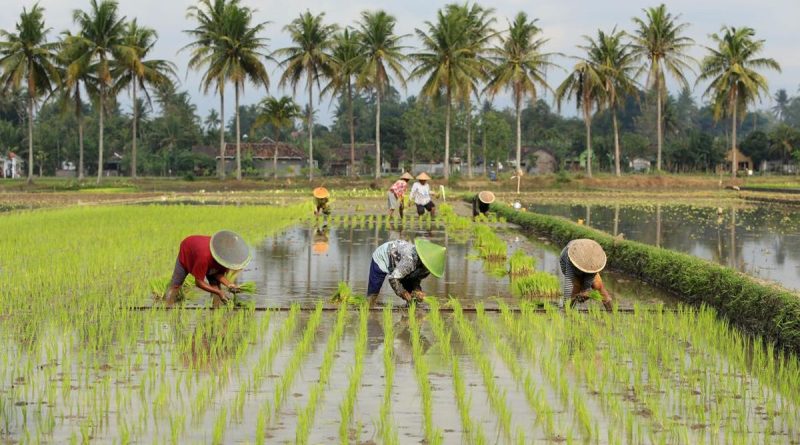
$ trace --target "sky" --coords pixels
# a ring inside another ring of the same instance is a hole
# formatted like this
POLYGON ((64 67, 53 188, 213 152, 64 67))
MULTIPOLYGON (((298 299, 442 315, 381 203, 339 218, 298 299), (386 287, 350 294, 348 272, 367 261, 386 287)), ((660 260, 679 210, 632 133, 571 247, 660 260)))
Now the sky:
MULTIPOLYGON (((710 42, 708 35, 718 31, 722 25, 753 27, 757 37, 766 41, 764 55, 780 62, 782 73, 766 72, 771 92, 783 87, 792 95, 797 94, 800 84, 800 0, 676 0, 666 3, 670 12, 681 15, 681 20, 690 24, 687 33, 697 44, 691 55, 701 58, 710 42)), ((550 39, 545 50, 566 55, 553 60, 567 69, 575 63, 568 56, 581 55, 576 46, 581 43, 583 35, 595 35, 598 29, 609 31, 615 27, 626 30, 632 29, 632 17, 641 16, 643 8, 657 5, 656 1, 620 0, 605 2, 582 0, 487 0, 479 3, 496 10, 497 28, 506 29, 508 21, 519 11, 525 11, 529 17, 538 18, 544 37, 550 39)), ((307 9, 315 13, 324 12, 327 20, 340 26, 353 25, 363 10, 383 9, 397 17, 397 33, 410 35, 402 43, 413 49, 418 40, 413 36, 415 28, 423 28, 425 20, 433 20, 437 10, 448 2, 432 0, 240 0, 246 5, 256 10, 255 17, 258 21, 269 21, 264 37, 269 38, 269 50, 291 45, 283 27, 307 9)), ((119 0, 120 12, 129 19, 137 18, 140 24, 153 28, 160 34, 152 57, 171 60, 178 66, 181 87, 191 94, 201 116, 205 117, 210 109, 219 107, 219 98, 199 91, 199 73, 186 70, 188 54, 179 50, 190 41, 182 31, 194 27, 185 10, 197 0, 119 0)), ((89 8, 90 0, 40 0, 39 4, 45 8, 45 20, 54 40, 62 30, 76 30, 72 20, 72 10, 89 8)), ((12 30, 23 7, 32 7, 34 1, 0 0, 0 29, 12 30)), ((277 87, 281 70, 270 61, 267 65, 271 80, 270 95, 293 94, 277 87)), ((268 92, 248 84, 241 99, 242 104, 258 103, 268 92)), ((324 99, 318 113, 319 123, 330 124, 334 107, 330 106, 330 99, 324 99)), ((550 70, 547 81, 554 87, 564 79, 566 71, 550 70)), ((511 105, 507 94, 500 94, 493 101, 499 109, 511 105)), ((230 116, 229 111, 233 109, 233 92, 231 86, 226 94, 226 121, 230 116)), ((400 95, 418 95, 419 82, 411 82, 400 95)), ((299 88, 295 99, 301 104, 307 103, 307 95, 299 88)), ((697 85, 693 90, 698 99, 706 85, 697 85)), ((771 101, 768 97, 759 107, 770 107, 771 101)), ((564 114, 574 114, 574 110, 564 108, 564 114)), ((119 97, 125 108, 130 101, 119 97)), ((694 76, 690 74, 689 79, 694 83, 694 76)))

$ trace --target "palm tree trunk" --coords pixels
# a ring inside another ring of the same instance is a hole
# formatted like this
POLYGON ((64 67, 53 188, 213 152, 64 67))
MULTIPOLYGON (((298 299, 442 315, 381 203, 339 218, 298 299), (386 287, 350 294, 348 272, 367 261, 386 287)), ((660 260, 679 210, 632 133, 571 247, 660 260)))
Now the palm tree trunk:
POLYGON ((226 175, 225 171, 226 167, 225 150, 225 139, 224 116, 224 85, 221 84, 219 88, 220 96, 220 159, 217 165, 218 171, 218 176, 220 180, 224 180, 226 175))
POLYGON ((348 112, 349 122, 350 144, 350 154, 351 170, 351 174, 354 178, 358 176, 356 169, 355 158, 355 139, 354 116, 353 104, 352 89, 352 84, 348 77, 348 88, 347 92, 348 98, 348 112))
POLYGON ((380 137, 380 128, 381 106, 381 92, 379 86, 376 90, 376 129, 375 127, 376 153, 375 178, 378 179, 381 177, 381 160, 380 137))
POLYGON ((736 179, 737 173, 737 169, 738 165, 737 158, 737 101, 736 89, 734 92, 732 103, 732 144, 731 148, 732 152, 732 178, 736 179))
POLYGON ((617 177, 621 176, 620 158, 621 154, 620 142, 618 126, 617 118, 616 113, 614 107, 611 107, 613 129, 614 133, 615 153, 615 173, 617 177))
POLYGON ((241 150, 240 123, 239 96, 239 86, 238 82, 235 82, 235 109, 236 131, 236 177, 237 181, 242 181, 241 162, 241 150))
POLYGON ((103 163, 104 141, 104 106, 105 94, 104 87, 101 87, 101 90, 99 100, 99 137, 98 160, 98 168, 97 185, 101 182, 103 171, 103 163))
POLYGON ((488 178, 488 169, 487 148, 487 144, 485 126, 484 129, 482 133, 482 144, 483 158, 484 176, 488 178))
POLYGON ((82 117, 79 111, 77 118, 78 124, 79 146, 79 153, 78 176, 79 181, 84 179, 84 125, 82 117))
POLYGON ((662 146, 663 142, 662 125, 662 102, 660 84, 657 88, 657 170, 659 173, 662 169, 662 146))
POLYGON ((29 150, 28 157, 28 172, 27 183, 30 184, 33 182, 33 98, 29 93, 28 100, 28 146, 29 150))
POLYGON ((471 178, 473 177, 472 162, 472 129, 471 125, 472 119, 471 108, 471 104, 469 100, 467 100, 467 117, 466 121, 467 127, 467 153, 468 173, 468 177, 471 178))
POLYGON ((307 124, 309 136, 309 181, 313 181, 314 160, 313 157, 313 98, 312 94, 313 82, 311 72, 309 72, 308 77, 308 93, 309 97, 308 101, 309 107, 308 106, 307 124))
POLYGON ((518 176, 521 172, 521 98, 519 93, 515 92, 516 130, 516 173, 518 176))
POLYGON ((590 179, 592 176, 592 153, 591 130, 591 118, 590 113, 591 113, 588 109, 584 108, 585 119, 586 133, 586 137, 587 155, 586 159, 587 167, 587 175, 590 179))
POLYGON ((132 148, 131 171, 131 177, 136 180, 137 176, 137 116, 136 83, 135 79, 132 83, 132 100, 133 104, 132 106, 133 110, 132 123, 132 148))
POLYGON ((449 88, 448 88, 446 96, 446 117, 445 140, 445 147, 444 170, 444 176, 445 180, 449 179, 450 167, 449 163, 450 151, 450 131, 451 109, 451 92, 449 88))

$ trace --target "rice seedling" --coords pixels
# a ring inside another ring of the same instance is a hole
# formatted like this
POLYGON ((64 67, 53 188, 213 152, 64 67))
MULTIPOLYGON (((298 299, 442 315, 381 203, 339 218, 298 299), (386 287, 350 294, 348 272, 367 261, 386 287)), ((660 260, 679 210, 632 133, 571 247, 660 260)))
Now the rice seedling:
POLYGON ((551 301, 555 300, 560 297, 561 291, 560 283, 558 277, 549 273, 540 271, 536 271, 528 275, 516 278, 511 281, 512 293, 515 297, 525 299, 542 301, 540 300, 551 301))
POLYGON ((329 302, 337 304, 353 305, 360 306, 366 302, 366 297, 362 295, 354 295, 351 290, 347 282, 339 282, 337 292, 330 298, 329 302))
POLYGON ((361 305, 359 312, 359 328, 355 344, 354 359, 354 363, 349 372, 348 381, 349 382, 346 394, 343 401, 341 402, 339 410, 341 415, 339 427, 339 433, 340 443, 345 444, 350 444, 350 438, 349 430, 351 426, 353 413, 357 395, 360 385, 361 377, 364 371, 363 367, 364 357, 366 355, 367 343, 367 323, 369 315, 369 309, 367 305, 361 305))
POLYGON ((395 428, 392 413, 392 392, 394 381, 395 366, 394 359, 394 320, 391 305, 386 305, 383 310, 382 325, 384 333, 383 346, 384 382, 384 390, 383 399, 380 410, 380 421, 378 430, 384 444, 399 445, 399 435, 397 429, 395 428))
POLYGON ((415 371, 418 385, 420 389, 425 435, 427 442, 431 444, 440 444, 442 441, 442 432, 433 426, 432 398, 430 382, 428 375, 429 372, 426 358, 423 354, 420 341, 419 326, 416 317, 415 309, 417 305, 412 304, 409 310, 409 327, 411 334, 412 351, 415 371))
POLYGON ((508 264, 509 270, 509 275, 514 279, 533 274, 535 271, 536 262, 535 258, 527 255, 521 250, 516 250, 509 258, 508 264))

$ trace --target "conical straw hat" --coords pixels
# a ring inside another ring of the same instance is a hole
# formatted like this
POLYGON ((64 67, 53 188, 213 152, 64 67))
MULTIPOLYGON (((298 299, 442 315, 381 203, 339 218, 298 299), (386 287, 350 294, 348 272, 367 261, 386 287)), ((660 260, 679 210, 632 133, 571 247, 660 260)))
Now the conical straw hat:
POLYGON ((424 266, 436 277, 440 277, 443 275, 446 256, 446 248, 421 238, 417 238, 414 243, 418 255, 424 266))
POLYGON ((210 243, 210 247, 213 258, 222 266, 228 269, 237 270, 243 269, 251 260, 251 255, 249 247, 242 237, 234 232, 226 230, 222 230, 215 233, 212 237, 210 243))
POLYGON ((432 178, 425 172, 423 172, 417 176, 416 179, 419 180, 429 180, 432 178))
POLYGON ((313 190, 313 196, 316 198, 321 199, 328 198, 329 196, 329 191, 324 187, 318 187, 313 190))
POLYGON ((596 273, 601 271, 605 268, 607 260, 606 254, 600 245, 596 241, 589 239, 577 239, 570 242, 567 250, 568 258, 575 267, 585 273, 596 273))
POLYGON ((494 202, 495 200, 495 195, 490 191, 481 191, 478 195, 479 200, 483 203, 486 204, 490 204, 494 202))
POLYGON ((408 180, 406 181, 413 179, 413 177, 410 173, 406 172, 399 178, 403 180, 408 180))

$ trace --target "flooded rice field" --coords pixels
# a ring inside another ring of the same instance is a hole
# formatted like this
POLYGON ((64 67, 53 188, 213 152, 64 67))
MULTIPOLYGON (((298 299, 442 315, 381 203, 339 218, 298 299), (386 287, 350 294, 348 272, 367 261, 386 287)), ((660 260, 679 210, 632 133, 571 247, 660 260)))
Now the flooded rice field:
POLYGON ((683 205, 579 205, 533 204, 527 208, 532 211, 565 217, 574 221, 582 220, 584 224, 615 235, 622 233, 625 238, 683 252, 730 267, 758 278, 775 282, 789 289, 800 290, 800 213, 796 208, 778 205, 750 205, 742 207, 702 207, 683 205))

